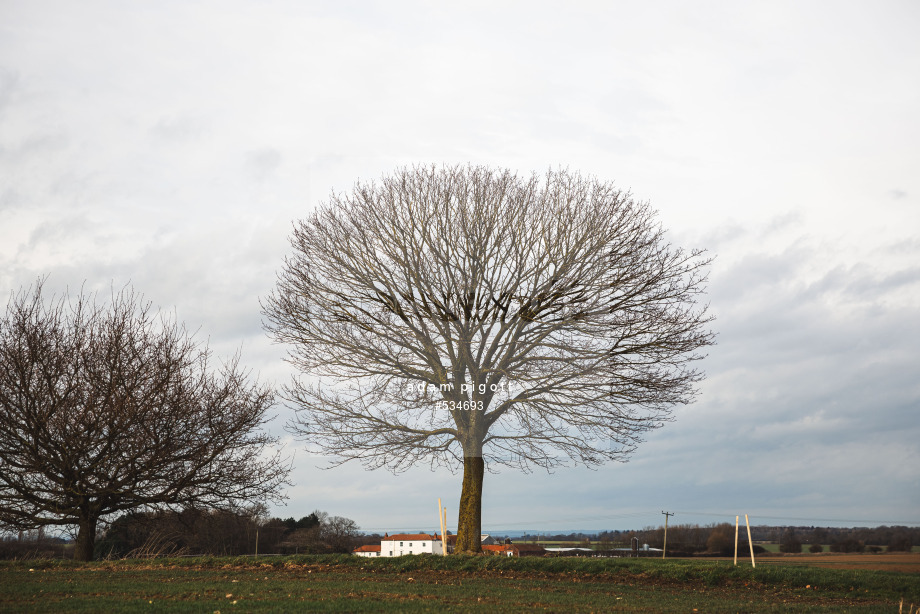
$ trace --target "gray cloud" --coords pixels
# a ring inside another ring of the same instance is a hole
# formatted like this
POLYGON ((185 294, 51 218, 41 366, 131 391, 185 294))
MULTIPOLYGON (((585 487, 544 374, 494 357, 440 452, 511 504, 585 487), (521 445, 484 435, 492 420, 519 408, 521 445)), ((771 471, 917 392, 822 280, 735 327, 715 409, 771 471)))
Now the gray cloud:
POLYGON ((158 137, 170 141, 182 142, 194 139, 205 132, 205 123, 199 119, 187 116, 178 117, 160 118, 150 131, 158 137))
POLYGON ((903 465, 906 458, 916 457, 920 426, 914 418, 920 401, 915 365, 920 363, 920 304, 908 297, 917 296, 920 273, 913 265, 891 270, 890 265, 863 263, 833 266, 808 284, 802 279, 827 266, 822 250, 799 239, 778 253, 763 252, 754 247, 734 265, 712 275, 713 309, 718 315, 719 343, 705 363, 709 375, 700 401, 662 435, 669 447, 657 451, 674 462, 697 468, 684 471, 689 482, 735 484, 739 479, 756 484, 762 493, 746 495, 747 504, 769 509, 779 488, 785 503, 814 510, 833 501, 846 508, 851 491, 897 498, 901 506, 917 506, 916 473, 903 465))
POLYGON ((28 240, 23 247, 28 252, 41 248, 57 249, 65 245, 75 235, 85 235, 93 232, 93 227, 87 219, 81 217, 69 216, 65 218, 52 221, 43 222, 33 229, 28 240))
POLYGON ((819 280, 809 286, 803 297, 807 299, 812 296, 839 295, 845 300, 862 302, 872 302, 883 300, 891 293, 917 285, 920 281, 920 267, 914 267, 893 271, 881 271, 864 263, 855 267, 836 267, 819 280))
POLYGON ((19 86, 19 73, 0 65, 0 122, 4 119, 5 110, 10 104, 19 86))
POLYGON ((69 139, 65 134, 59 132, 55 133, 46 133, 34 134, 17 143, 11 143, 0 147, 0 157, 4 157, 15 163, 20 163, 32 156, 39 156, 51 154, 61 151, 67 148, 69 144, 69 139))
MULTIPOLYGON (((329 194, 411 162, 471 162, 507 166, 524 173, 562 165, 614 181, 661 209, 660 219, 679 245, 707 248, 715 256, 709 294, 719 343, 701 365, 709 373, 696 404, 676 409, 674 422, 651 434, 628 464, 523 476, 511 471, 486 478, 486 524, 534 520, 552 527, 657 525, 662 507, 732 514, 747 511, 783 516, 897 519, 920 506, 916 365, 920 364, 919 213, 906 205, 917 191, 916 115, 918 42, 913 9, 888 4, 868 13, 845 8, 828 20, 825 9, 808 5, 780 7, 765 21, 760 11, 739 4, 718 24, 676 2, 670 9, 537 6, 525 13, 508 6, 419 6, 409 3, 294 7, 228 0, 218 12, 200 4, 164 5, 141 11, 126 2, 91 7, 22 3, 6 14, 0 56, 0 290, 7 292, 48 273, 54 287, 105 289, 127 283, 207 337, 220 355, 243 346, 243 360, 277 383, 291 374, 261 330, 258 299, 271 291, 292 225, 329 194)), ((291 515, 321 507, 371 527, 425 528, 430 514, 419 513, 435 490, 455 512, 460 477, 422 468, 400 478, 350 467, 322 473, 308 456, 298 460, 291 515)), ((291 412, 281 408, 277 428, 291 412)))
POLYGON ((271 148, 264 148, 246 153, 246 165, 253 177, 258 181, 263 181, 270 175, 280 167, 282 160, 282 155, 277 149, 271 148))
POLYGON ((18 192, 13 188, 5 188, 0 194, 0 212, 11 210, 22 202, 22 199, 18 192))

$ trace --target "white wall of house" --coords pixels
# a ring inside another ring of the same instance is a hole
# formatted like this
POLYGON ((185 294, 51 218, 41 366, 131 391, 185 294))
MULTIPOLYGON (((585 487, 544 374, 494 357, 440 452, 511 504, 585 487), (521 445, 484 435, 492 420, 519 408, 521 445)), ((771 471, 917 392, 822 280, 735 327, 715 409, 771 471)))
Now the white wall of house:
POLYGON ((381 541, 381 556, 387 557, 408 555, 413 554, 430 554, 441 555, 443 551, 440 540, 431 539, 430 535, 427 539, 420 539, 416 536, 409 538, 405 538, 395 535, 396 539, 391 538, 387 538, 381 541))
MULTIPOLYGON (((441 539, 435 536, 433 540, 431 535, 406 534, 398 535, 390 536, 381 539, 381 552, 354 552, 357 556, 375 557, 379 556, 390 557, 408 555, 427 554, 440 555, 444 554, 441 539)), ((486 545, 500 544, 499 541, 484 533, 481 537, 481 544, 486 545)), ((454 550, 450 546, 448 552, 454 550)))

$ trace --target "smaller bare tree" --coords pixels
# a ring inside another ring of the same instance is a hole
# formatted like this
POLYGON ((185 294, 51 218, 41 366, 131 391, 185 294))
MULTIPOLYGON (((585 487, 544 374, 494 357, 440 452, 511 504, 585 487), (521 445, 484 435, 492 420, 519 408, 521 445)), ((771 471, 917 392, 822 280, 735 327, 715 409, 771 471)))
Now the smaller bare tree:
POLYGON ((360 535, 359 527, 356 522, 351 519, 339 516, 326 516, 321 525, 321 537, 327 548, 333 552, 340 553, 350 553, 354 547, 356 538, 360 535))
POLYGON ((0 524, 25 529, 53 525, 78 526, 75 559, 91 560, 98 521, 108 515, 132 509, 177 509, 194 506, 224 508, 256 500, 280 500, 290 467, 275 448, 276 439, 261 431, 274 398, 271 390, 252 381, 235 356, 215 370, 208 347, 194 340, 180 324, 157 313, 129 288, 113 295, 110 306, 99 306, 94 296, 81 292, 72 302, 65 296, 45 301, 41 283, 12 297, 0 321, 0 524))

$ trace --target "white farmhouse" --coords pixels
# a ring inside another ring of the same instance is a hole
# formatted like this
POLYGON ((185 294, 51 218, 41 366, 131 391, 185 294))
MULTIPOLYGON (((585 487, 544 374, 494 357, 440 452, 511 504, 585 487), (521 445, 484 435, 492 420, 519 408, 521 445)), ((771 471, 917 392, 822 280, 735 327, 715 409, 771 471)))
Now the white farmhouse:
MULTIPOLYGON (((356 548, 352 553, 358 556, 371 557, 390 557, 407 555, 428 554, 441 555, 443 552, 441 536, 436 534, 417 533, 415 534, 404 534, 384 535, 379 546, 375 545, 367 545, 356 548)), ((449 553, 453 551, 456 535, 448 535, 447 539, 448 543, 447 548, 449 553)), ((481 536, 483 545, 499 543, 493 538, 485 534, 481 536)))
POLYGON ((391 536, 386 535, 381 539, 380 555, 387 557, 415 554, 432 554, 439 555, 443 554, 441 537, 435 534, 429 534, 422 533, 418 534, 395 534, 391 536))

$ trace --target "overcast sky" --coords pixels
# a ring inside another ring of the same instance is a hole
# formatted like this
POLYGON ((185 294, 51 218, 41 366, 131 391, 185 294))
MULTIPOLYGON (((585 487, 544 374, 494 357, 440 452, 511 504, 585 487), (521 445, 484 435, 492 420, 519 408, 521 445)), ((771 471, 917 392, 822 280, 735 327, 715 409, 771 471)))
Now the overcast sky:
MULTIPOLYGON (((920 4, 913 2, 456 2, 60 2, 0 0, 0 291, 5 296, 47 274, 54 289, 133 287, 194 329, 221 355, 242 347, 243 361, 271 383, 289 378, 281 347, 273 346, 262 332, 259 299, 272 291, 293 224, 330 195, 409 163, 468 163, 506 167, 525 174, 561 165, 611 181, 654 205, 675 244, 708 249, 714 257, 708 292, 719 341, 702 365, 708 374, 697 403, 676 410, 675 421, 650 435, 628 463, 523 474, 508 470, 486 475, 482 521, 486 530, 639 528, 663 522, 662 510, 677 512, 672 522, 709 524, 747 513, 755 524, 837 525, 920 524, 920 36, 920 4)), ((443 498, 454 531, 462 476, 424 467, 398 475, 348 466, 331 470, 287 439, 296 463, 288 505, 273 512, 300 518, 316 508, 352 518, 365 530, 436 529, 436 497, 443 498)), ((280 433, 291 412, 280 406, 272 429, 280 433)))

